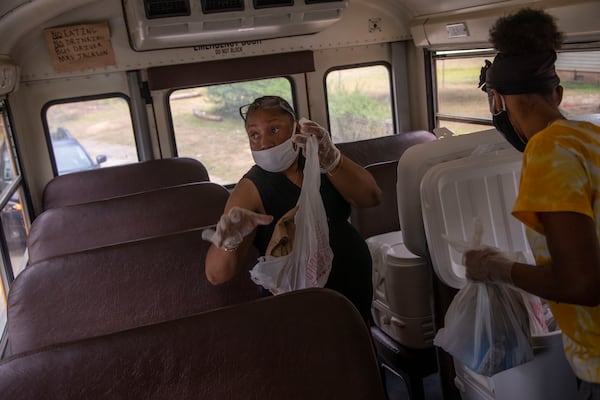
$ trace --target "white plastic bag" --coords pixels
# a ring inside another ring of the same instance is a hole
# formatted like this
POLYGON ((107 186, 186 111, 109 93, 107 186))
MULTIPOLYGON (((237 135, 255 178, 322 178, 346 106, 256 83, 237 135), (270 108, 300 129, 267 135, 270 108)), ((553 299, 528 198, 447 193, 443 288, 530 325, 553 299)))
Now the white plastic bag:
POLYGON ((326 215, 320 193, 320 170, 318 156, 318 143, 316 138, 310 137, 304 150, 306 161, 303 172, 304 176, 300 195, 297 203, 298 209, 295 218, 295 234, 291 253, 280 257, 269 256, 259 257, 258 262, 250 272, 251 279, 273 293, 278 294, 300 289, 314 287, 323 287, 327 281, 331 268, 333 253, 329 245, 329 232, 326 215))
MULTIPOLYGON (((487 283, 468 280, 466 284, 455 296, 448 309, 444 318, 444 328, 440 329, 434 339, 434 344, 442 348, 476 373, 489 376, 532 360, 534 356, 530 340, 532 329, 536 333, 544 330, 540 316, 542 311, 540 299, 504 283, 487 283)), ((471 241, 467 242, 443 235, 449 244, 460 253, 481 247, 481 239, 483 235, 483 226, 479 218, 474 218, 471 241)), ((521 252, 503 253, 507 258, 520 260, 524 257, 521 252)))
POLYGON ((534 356, 530 340, 529 314, 520 293, 507 285, 469 281, 455 296, 445 316, 445 327, 439 330, 434 339, 434 344, 442 348, 476 373, 489 376, 532 360, 534 356))

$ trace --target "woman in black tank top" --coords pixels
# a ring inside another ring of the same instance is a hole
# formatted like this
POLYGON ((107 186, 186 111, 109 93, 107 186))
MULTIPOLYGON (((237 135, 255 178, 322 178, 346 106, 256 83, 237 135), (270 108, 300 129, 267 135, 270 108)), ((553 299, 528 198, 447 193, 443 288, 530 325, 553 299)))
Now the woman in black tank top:
POLYGON ((209 281, 215 284, 226 282, 238 273, 252 244, 264 255, 276 223, 280 217, 296 205, 302 185, 304 158, 297 148, 306 142, 307 136, 313 135, 319 139, 319 160, 322 171, 320 191, 327 217, 329 230, 329 243, 334 255, 331 271, 326 286, 343 294, 355 305, 365 320, 370 320, 370 309, 372 298, 371 257, 366 243, 349 222, 351 206, 366 207, 377 205, 380 201, 381 191, 370 173, 349 159, 345 158, 333 144, 327 131, 314 122, 305 120, 298 123, 291 107, 284 99, 274 96, 266 96, 258 99, 248 106, 241 109, 253 156, 256 163, 237 184, 228 201, 215 233, 207 238, 213 242, 206 259, 206 274, 209 281))

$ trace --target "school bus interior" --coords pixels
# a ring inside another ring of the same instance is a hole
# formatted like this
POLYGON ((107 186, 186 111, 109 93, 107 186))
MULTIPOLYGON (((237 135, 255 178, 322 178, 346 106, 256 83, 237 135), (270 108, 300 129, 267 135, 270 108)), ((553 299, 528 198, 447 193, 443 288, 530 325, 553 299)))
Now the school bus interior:
MULTIPOLYGON (((138 398, 154 398, 173 381, 172 398, 243 398, 252 387, 256 398, 364 399, 397 398, 424 399, 430 392, 422 381, 433 374, 446 400, 458 398, 452 361, 429 342, 419 348, 404 345, 376 326, 367 328, 340 295, 319 289, 261 300, 248 279, 212 288, 203 274, 208 242, 200 240, 201 231, 216 224, 231 190, 253 163, 239 109, 261 95, 279 95, 291 103, 298 117, 306 117, 326 128, 341 152, 371 172, 385 192, 381 206, 352 212, 351 221, 364 238, 404 230, 399 213, 399 160, 409 149, 467 135, 493 134, 488 99, 477 86, 481 66, 496 55, 487 38, 495 19, 523 7, 542 8, 555 17, 565 39, 555 65, 566 91, 561 107, 569 118, 600 122, 600 2, 595 0, 83 0, 1 0, 0 7, 0 128, 2 175, 0 197, 0 355, 0 399, 75 398, 80 389, 95 399, 108 392, 121 399, 131 388, 138 398), (408 389, 394 396, 385 369, 406 380, 408 389), (66 140, 80 159, 63 152, 66 140), (97 386, 89 384, 86 374, 97 374, 97 386), (67 169, 66 164, 80 160, 86 165, 67 169), (262 386, 265 375, 275 386, 262 386), (284 373, 291 367, 298 375, 284 373)), ((430 328, 438 327, 454 291, 438 282, 431 273, 431 298, 437 302, 426 318, 430 328)), ((424 263, 432 267, 425 241, 421 241, 424 263)))

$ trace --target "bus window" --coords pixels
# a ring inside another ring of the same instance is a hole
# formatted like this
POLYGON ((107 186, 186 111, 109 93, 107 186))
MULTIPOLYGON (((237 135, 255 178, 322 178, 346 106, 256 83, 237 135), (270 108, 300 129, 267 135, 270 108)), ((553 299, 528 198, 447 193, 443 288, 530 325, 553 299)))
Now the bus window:
POLYGON ((436 127, 446 127, 455 134, 462 134, 475 132, 491 128, 491 117, 486 94, 478 87, 480 71, 485 59, 492 59, 494 55, 483 57, 481 55, 471 56, 462 52, 439 52, 434 56, 436 97, 436 127))
POLYGON ((366 66, 331 70, 326 76, 326 88, 330 129, 334 143, 362 140, 394 134, 394 127, 392 109, 391 83, 389 69, 383 65, 366 66))
MULTIPOLYGON (((456 134, 469 133, 491 128, 491 118, 487 97, 478 87, 480 69, 484 64, 484 59, 493 60, 494 54, 469 56, 466 52, 438 52, 434 57, 435 62, 436 106, 436 127, 446 127, 456 134)), ((572 119, 589 120, 597 124, 600 120, 600 51, 566 51, 558 54, 556 69, 564 89, 564 93, 561 108, 565 116, 572 119)))
POLYGON ((596 124, 600 124, 600 51, 571 51, 573 52, 559 52, 556 63, 556 69, 564 89, 561 108, 566 117, 573 119, 588 120, 596 124))
POLYGON ((0 297, 1 295, 0 304, 0 336, 3 336, 6 328, 7 320, 7 301, 6 290, 4 282, 3 281, 0 287, 0 297))
POLYGON ((6 322, 6 296, 10 283, 23 269, 26 262, 24 255, 26 247, 27 227, 25 216, 25 211, 22 193, 20 170, 16 161, 11 138, 9 134, 9 124, 4 103, 0 100, 0 169, 2 173, 0 197, 1 210, 0 217, 3 241, 2 239, 0 249, 3 255, 0 260, 0 335, 5 330, 6 322))
POLYGON ((125 164, 138 161, 133 129, 128 102, 121 97, 111 97, 99 99, 58 103, 50 105, 46 111, 46 118, 54 161, 58 175, 106 166, 125 164))
POLYGON ((204 164, 210 175, 212 181, 224 185, 235 184, 254 163, 251 155, 247 137, 239 111, 240 106, 250 103, 256 98, 266 95, 278 95, 293 105, 292 86, 288 78, 272 78, 260 80, 207 86, 177 90, 171 93, 169 102, 178 156, 197 159, 204 164))
POLYGON ((24 212, 24 205, 22 198, 21 191, 17 190, 11 197, 1 211, 2 228, 4 232, 8 253, 11 260, 12 273, 15 277, 23 270, 26 262, 24 255, 26 247, 27 233, 24 212))

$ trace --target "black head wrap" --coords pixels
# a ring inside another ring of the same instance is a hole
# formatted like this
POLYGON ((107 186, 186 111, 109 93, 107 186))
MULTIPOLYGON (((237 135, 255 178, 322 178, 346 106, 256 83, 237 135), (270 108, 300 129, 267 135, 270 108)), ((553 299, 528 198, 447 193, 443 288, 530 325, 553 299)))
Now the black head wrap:
POLYGON ((560 83, 560 79, 556 73, 554 64, 557 57, 554 51, 549 52, 514 55, 509 55, 502 53, 498 53, 493 62, 485 59, 485 66, 481 69, 479 86, 485 91, 489 89, 494 89, 503 94, 510 95, 530 93, 545 93, 557 87, 560 83))

